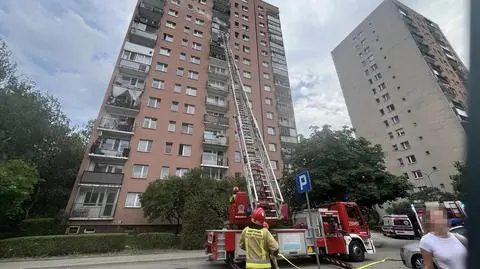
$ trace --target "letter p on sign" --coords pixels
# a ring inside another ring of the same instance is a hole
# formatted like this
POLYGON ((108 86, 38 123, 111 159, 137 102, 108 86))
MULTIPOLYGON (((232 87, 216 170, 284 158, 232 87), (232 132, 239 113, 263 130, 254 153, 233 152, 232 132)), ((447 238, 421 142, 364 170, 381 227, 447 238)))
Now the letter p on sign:
POLYGON ((302 193, 309 192, 311 189, 311 184, 309 172, 306 170, 299 172, 296 176, 296 183, 297 191, 298 193, 302 193))

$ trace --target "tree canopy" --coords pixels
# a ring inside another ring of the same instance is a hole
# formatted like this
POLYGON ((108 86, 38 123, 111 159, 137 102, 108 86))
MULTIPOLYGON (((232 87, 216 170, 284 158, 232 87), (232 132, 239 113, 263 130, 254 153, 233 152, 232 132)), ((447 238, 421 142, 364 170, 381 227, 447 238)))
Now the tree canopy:
POLYGON ((301 138, 287 162, 291 164, 292 172, 285 175, 281 182, 285 197, 291 206, 302 206, 305 202, 304 195, 297 195, 294 177, 296 172, 305 169, 309 170, 312 183, 312 190, 309 195, 312 204, 320 205, 326 202, 350 200, 357 202, 359 205, 369 207, 399 198, 407 196, 408 192, 412 187, 406 178, 393 175, 385 170, 384 155, 380 145, 373 145, 364 138, 355 138, 353 129, 345 128, 341 130, 332 130, 329 125, 321 128, 311 127, 312 132, 309 138, 301 138))
POLYGON ((456 162, 454 165, 457 170, 457 174, 456 174, 451 177, 453 182, 452 183, 453 188, 456 194, 458 199, 463 200, 466 198, 465 185, 465 164, 460 162, 456 162))

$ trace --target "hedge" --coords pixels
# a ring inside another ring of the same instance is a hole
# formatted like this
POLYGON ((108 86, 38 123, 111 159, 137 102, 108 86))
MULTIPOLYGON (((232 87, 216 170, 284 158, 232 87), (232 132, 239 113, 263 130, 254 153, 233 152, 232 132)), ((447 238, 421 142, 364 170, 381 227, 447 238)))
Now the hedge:
POLYGON ((31 236, 50 235, 61 234, 65 233, 66 225, 62 225, 57 219, 53 218, 35 218, 31 219, 27 219, 23 220, 20 224, 20 234, 23 236, 31 236))
POLYGON ((0 258, 25 257, 34 257, 55 256, 88 253, 103 253, 121 251, 128 247, 134 249, 161 249, 178 248, 180 243, 180 238, 173 234, 163 233, 143 233, 136 235, 120 234, 94 234, 37 236, 12 238, 0 240, 0 258))

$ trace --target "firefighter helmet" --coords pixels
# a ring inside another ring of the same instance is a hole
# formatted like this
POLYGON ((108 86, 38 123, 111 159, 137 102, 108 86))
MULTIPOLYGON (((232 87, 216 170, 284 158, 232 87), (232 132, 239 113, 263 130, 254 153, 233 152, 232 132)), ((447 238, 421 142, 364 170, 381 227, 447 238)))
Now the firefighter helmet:
POLYGON ((255 224, 262 226, 265 221, 265 213, 264 209, 259 207, 260 208, 257 208, 253 211, 251 221, 255 224))
POLYGON ((233 192, 235 195, 238 191, 239 193, 239 189, 236 185, 234 188, 233 186, 233 192))

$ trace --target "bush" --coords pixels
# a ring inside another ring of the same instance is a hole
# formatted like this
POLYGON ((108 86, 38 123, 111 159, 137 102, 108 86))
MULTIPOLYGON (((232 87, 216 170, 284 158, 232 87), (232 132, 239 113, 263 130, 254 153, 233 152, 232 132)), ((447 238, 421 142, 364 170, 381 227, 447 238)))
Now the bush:
POLYGON ((22 221, 20 225, 20 236, 34 236, 47 235, 64 234, 65 232, 66 226, 60 223, 58 219, 52 218, 37 218, 33 219, 27 219, 22 221))
POLYGON ((23 257, 54 256, 84 253, 102 253, 122 250, 125 248, 127 236, 126 234, 94 234, 90 235, 60 235, 42 236, 22 237, 0 240, 0 258, 23 257))
POLYGON ((175 234, 171 233, 141 233, 136 235, 132 241, 133 245, 131 247, 139 249, 166 249, 175 248, 179 247, 179 237, 175 236, 175 234))

